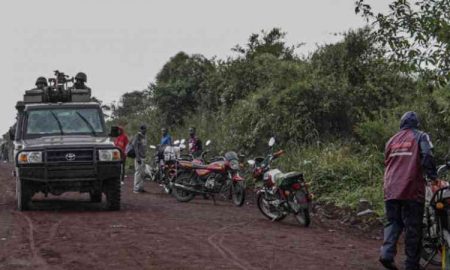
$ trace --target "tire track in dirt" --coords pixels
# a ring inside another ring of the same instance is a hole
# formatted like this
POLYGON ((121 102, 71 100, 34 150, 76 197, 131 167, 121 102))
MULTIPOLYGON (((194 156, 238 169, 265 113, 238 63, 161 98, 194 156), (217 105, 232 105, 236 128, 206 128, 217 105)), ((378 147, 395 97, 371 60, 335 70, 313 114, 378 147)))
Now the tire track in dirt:
POLYGON ((48 265, 45 259, 39 255, 39 251, 37 247, 36 246, 34 234, 35 228, 33 222, 30 217, 25 214, 21 212, 16 212, 25 219, 27 223, 29 232, 28 233, 28 240, 30 248, 32 255, 32 262, 36 264, 38 267, 42 267, 47 270, 49 265, 48 265))
POLYGON ((16 212, 24 218, 28 226, 28 242, 32 255, 32 263, 36 265, 38 269, 62 269, 62 268, 51 265, 48 264, 46 259, 40 255, 42 249, 51 245, 63 220, 61 219, 50 227, 49 233, 49 237, 48 237, 46 242, 41 245, 37 244, 35 236, 36 227, 33 221, 29 216, 22 212, 16 212))
POLYGON ((208 237, 208 243, 214 248, 221 254, 223 258, 229 261, 239 268, 243 270, 257 270, 251 264, 244 260, 239 258, 236 254, 224 245, 223 242, 225 235, 220 235, 227 230, 234 227, 241 227, 249 224, 249 222, 244 223, 239 223, 226 226, 219 229, 219 230, 208 237), (219 238, 218 241, 214 238, 219 238))
POLYGON ((57 223, 53 224, 51 228, 50 227, 48 242, 52 242, 56 236, 56 235, 61 223, 62 223, 63 219, 64 218, 60 219, 57 223))

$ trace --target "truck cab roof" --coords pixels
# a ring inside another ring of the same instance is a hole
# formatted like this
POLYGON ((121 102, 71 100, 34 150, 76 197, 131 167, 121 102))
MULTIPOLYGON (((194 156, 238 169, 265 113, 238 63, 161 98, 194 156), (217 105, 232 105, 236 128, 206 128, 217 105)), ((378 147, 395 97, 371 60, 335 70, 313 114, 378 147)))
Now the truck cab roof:
POLYGON ((39 108, 54 108, 63 107, 61 108, 68 107, 81 107, 92 108, 96 108, 100 107, 100 104, 96 102, 60 102, 56 103, 36 103, 24 104, 25 108, 25 110, 39 108))

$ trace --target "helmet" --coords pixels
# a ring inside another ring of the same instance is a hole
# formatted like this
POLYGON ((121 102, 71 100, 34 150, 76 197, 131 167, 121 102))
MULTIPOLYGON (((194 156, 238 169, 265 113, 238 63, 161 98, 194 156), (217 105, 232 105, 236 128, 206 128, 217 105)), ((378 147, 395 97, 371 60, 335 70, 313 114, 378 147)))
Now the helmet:
POLYGON ((43 85, 48 86, 47 81, 47 79, 46 78, 41 76, 42 77, 38 77, 35 84, 37 86, 39 84, 45 84, 43 85))
POLYGON ((190 127, 189 130, 189 134, 191 135, 195 135, 196 131, 195 127, 190 127))
POLYGON ((76 80, 81 80, 79 81, 87 82, 87 76, 86 74, 82 72, 78 72, 75 77, 76 80))

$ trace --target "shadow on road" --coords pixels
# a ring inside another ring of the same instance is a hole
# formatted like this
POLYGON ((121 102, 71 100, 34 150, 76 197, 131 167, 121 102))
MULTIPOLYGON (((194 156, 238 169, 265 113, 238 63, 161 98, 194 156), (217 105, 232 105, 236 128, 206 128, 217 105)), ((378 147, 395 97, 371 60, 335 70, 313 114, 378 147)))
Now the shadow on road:
POLYGON ((88 211, 93 212, 105 212, 105 203, 93 203, 89 201, 74 200, 66 199, 55 199, 46 199, 33 200, 30 206, 30 210, 35 211, 48 211, 71 212, 88 211))

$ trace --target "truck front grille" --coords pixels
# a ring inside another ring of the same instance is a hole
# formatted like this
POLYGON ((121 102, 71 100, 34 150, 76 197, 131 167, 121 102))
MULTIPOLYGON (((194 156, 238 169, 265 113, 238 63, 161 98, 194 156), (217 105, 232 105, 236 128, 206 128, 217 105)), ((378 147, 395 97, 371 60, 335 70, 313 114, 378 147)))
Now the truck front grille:
POLYGON ((53 149, 46 152, 47 156, 46 158, 48 163, 59 162, 68 163, 89 162, 93 162, 94 160, 94 150, 92 149, 53 149))

